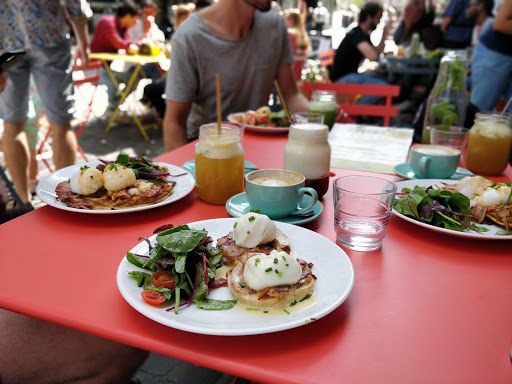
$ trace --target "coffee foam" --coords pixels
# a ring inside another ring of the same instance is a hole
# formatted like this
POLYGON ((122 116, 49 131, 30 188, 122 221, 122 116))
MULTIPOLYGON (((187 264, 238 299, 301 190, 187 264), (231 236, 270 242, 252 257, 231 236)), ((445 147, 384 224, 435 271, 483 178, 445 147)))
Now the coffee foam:
POLYGON ((461 152, 457 149, 452 147, 437 145, 430 145, 426 144, 424 145, 418 145, 413 147, 414 151, 426 154, 437 156, 450 156, 459 155, 461 152))
POLYGON ((249 181, 253 183, 265 186, 286 186, 298 184, 296 180, 284 177, 274 176, 259 176, 249 181))

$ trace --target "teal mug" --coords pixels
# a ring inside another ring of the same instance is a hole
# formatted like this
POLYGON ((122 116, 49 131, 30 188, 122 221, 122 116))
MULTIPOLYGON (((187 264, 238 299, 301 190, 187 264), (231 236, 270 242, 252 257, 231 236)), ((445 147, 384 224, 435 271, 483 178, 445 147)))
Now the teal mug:
POLYGON ((305 176, 297 172, 280 169, 265 169, 251 172, 245 176, 245 181, 246 194, 251 210, 256 210, 272 219, 280 219, 304 212, 312 208, 318 202, 318 195, 314 188, 304 187, 305 181, 305 176), (304 196, 306 194, 311 195, 309 199, 304 196))
POLYGON ((420 144, 412 147, 411 148, 409 156, 409 162, 413 171, 417 178, 428 179, 449 179, 456 171, 461 158, 461 151, 455 148, 446 146, 425 144, 420 144))

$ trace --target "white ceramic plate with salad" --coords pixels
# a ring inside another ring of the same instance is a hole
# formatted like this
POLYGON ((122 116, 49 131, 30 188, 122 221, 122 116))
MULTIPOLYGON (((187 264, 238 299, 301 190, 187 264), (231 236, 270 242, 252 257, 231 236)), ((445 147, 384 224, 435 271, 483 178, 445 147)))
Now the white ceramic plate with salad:
POLYGON ((190 173, 177 166, 160 162, 154 162, 154 164, 168 168, 169 173, 173 176, 168 176, 168 180, 176 182, 175 188, 172 194, 166 199, 160 202, 151 205, 124 209, 116 210, 91 210, 72 208, 61 202, 56 200, 56 194, 55 189, 59 183, 69 180, 76 171, 85 165, 93 168, 102 163, 99 161, 86 162, 61 169, 49 175, 40 181, 36 189, 36 193, 43 202, 53 207, 64 210, 69 211, 88 214, 118 214, 127 213, 151 209, 172 203, 188 195, 195 188, 195 179, 190 173))
POLYGON ((244 112, 240 112, 238 113, 233 113, 229 115, 228 116, 228 121, 234 123, 242 125, 246 129, 252 131, 266 133, 286 133, 289 131, 289 127, 270 127, 253 125, 249 125, 241 123, 240 123, 233 117, 236 116, 240 116, 244 114, 244 112))
MULTIPOLYGON (((287 235, 290 241, 290 247, 296 251, 299 258, 314 264, 312 272, 317 277, 314 296, 307 300, 315 300, 312 304, 301 311, 288 314, 263 316, 258 315, 253 312, 236 307, 226 310, 213 311, 200 309, 193 303, 180 307, 177 315, 163 307, 146 304, 141 297, 142 288, 138 287, 134 278, 127 273, 134 270, 142 270, 128 262, 124 254, 117 272, 117 284, 121 294, 132 307, 143 315, 161 324, 177 329, 193 333, 226 336, 252 335, 281 331, 305 325, 314 320, 318 320, 336 309, 346 300, 354 284, 354 271, 351 261, 343 250, 332 241, 303 227, 283 223, 275 222, 277 227, 287 235)), ((188 224, 191 229, 205 229, 214 241, 230 232, 236 219, 232 218, 206 220, 188 224)), ((227 300, 233 299, 228 287, 213 289, 208 298, 227 300)), ((141 242, 128 252, 147 255, 148 247, 147 242, 141 242)))
MULTIPOLYGON (((393 214, 409 222, 427 229, 449 235, 469 238, 481 240, 512 240, 512 235, 500 235, 499 232, 504 230, 504 227, 501 227, 496 224, 475 224, 486 228, 490 231, 486 232, 478 233, 474 231, 468 230, 462 232, 450 229, 447 229, 421 222, 411 217, 406 216, 393 209, 393 214)), ((433 186, 442 186, 442 183, 447 184, 456 184, 457 181, 445 179, 419 179, 417 180, 408 180, 394 183, 397 185, 397 194, 402 192, 404 188, 412 189, 416 186, 426 187, 433 186)))

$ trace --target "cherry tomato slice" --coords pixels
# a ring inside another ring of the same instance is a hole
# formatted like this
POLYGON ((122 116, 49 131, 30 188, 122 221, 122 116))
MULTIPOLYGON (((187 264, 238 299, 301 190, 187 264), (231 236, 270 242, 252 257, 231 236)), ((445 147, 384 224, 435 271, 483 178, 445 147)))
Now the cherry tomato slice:
POLYGON ((158 271, 154 273, 153 273, 151 277, 151 281, 153 285, 158 288, 162 286, 169 289, 173 289, 175 286, 175 281, 173 280, 172 273, 169 271, 158 271))
POLYGON ((141 294, 143 299, 147 304, 154 305, 158 305, 166 301, 166 299, 163 293, 150 290, 143 290, 141 294))

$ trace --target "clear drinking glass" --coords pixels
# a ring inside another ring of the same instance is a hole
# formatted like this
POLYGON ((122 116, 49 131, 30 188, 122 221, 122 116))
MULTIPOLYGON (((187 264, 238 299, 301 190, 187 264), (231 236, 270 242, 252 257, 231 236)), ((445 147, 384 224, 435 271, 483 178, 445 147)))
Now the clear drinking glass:
POLYGON ((461 153, 461 165, 464 161, 469 133, 469 129, 464 127, 452 126, 448 127, 440 126, 435 126, 431 127, 430 138, 430 143, 432 144, 446 146, 458 149, 461 153))
POLYGON ((385 179, 367 176, 347 176, 338 178, 334 182, 334 206, 335 210, 334 225, 338 243, 343 247, 358 251, 371 251, 380 248, 386 235, 393 202, 397 188, 395 184, 385 179))

